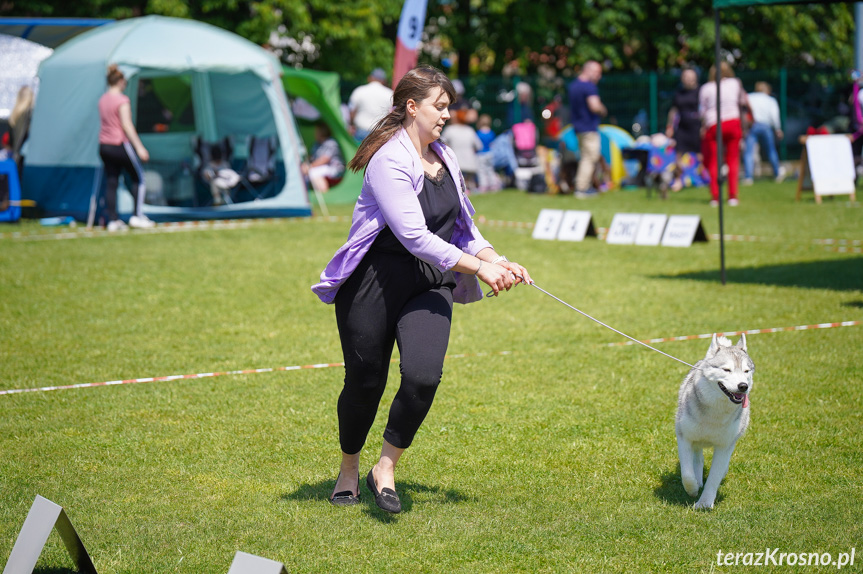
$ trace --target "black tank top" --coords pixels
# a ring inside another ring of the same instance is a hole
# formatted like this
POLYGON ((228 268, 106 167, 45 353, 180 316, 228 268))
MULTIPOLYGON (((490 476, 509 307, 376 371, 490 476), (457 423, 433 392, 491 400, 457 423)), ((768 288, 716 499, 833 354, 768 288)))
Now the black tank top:
MULTIPOLYGON (((444 165, 434 178, 425 173, 423 189, 417 196, 429 231, 445 241, 450 242, 454 230, 456 221, 460 208, 458 193, 454 180, 444 165)), ((370 248, 375 251, 397 254, 409 254, 408 250, 398 241, 390 227, 386 226, 378 235, 370 248)))

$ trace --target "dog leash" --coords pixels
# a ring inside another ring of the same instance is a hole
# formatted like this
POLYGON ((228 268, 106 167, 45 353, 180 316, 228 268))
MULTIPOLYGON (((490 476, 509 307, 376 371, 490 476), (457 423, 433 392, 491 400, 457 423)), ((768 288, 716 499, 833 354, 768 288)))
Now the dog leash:
MULTIPOLYGON (((538 286, 535 282, 529 284, 525 282, 523 277, 513 274, 517 278, 521 279, 521 284, 529 285, 537 289, 541 292, 598 324, 634 342, 660 354, 679 362, 693 369, 697 369, 694 365, 673 356, 657 349, 622 332, 602 322, 577 308, 538 286)), ((494 296, 494 291, 490 291, 485 297, 494 296)))

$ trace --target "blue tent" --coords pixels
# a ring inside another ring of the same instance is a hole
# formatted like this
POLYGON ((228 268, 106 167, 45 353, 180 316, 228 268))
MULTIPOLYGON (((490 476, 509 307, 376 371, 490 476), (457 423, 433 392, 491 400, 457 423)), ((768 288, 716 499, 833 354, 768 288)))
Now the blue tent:
MULTIPOLYGON (((312 214, 300 168, 301 145, 280 78, 281 68, 275 57, 258 46, 230 32, 197 21, 154 16, 117 21, 91 30, 61 45, 39 68, 40 86, 27 145, 23 192, 25 198, 34 200, 45 215, 71 215, 82 220, 87 218, 91 197, 104 186, 98 148, 99 119, 97 101, 106 88, 105 75, 108 64, 117 64, 127 77, 133 119, 152 160, 146 165, 148 190, 144 211, 153 220, 304 216, 312 214), (201 184, 194 179, 194 140, 217 141, 229 137, 235 150, 235 168, 240 170, 246 159, 246 142, 251 136, 275 138, 278 144, 276 173, 269 189, 227 205, 211 206, 201 196, 201 184)), ((122 216, 131 209, 131 196, 121 192, 118 203, 122 216)))

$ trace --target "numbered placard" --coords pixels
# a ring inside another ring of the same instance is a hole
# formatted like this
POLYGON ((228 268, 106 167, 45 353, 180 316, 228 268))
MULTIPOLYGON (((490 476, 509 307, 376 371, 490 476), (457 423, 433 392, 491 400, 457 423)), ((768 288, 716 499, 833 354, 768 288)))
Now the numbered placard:
POLYGON ((531 236, 535 239, 553 240, 556 239, 564 216, 564 210, 548 209, 542 209, 538 216, 531 236))
POLYGON ((568 210, 564 214, 558 232, 557 239, 565 241, 581 241, 587 236, 596 236, 596 231, 593 222, 591 212, 587 211, 568 210))
POLYGON ((637 245, 655 246, 660 244, 666 224, 669 216, 662 214, 642 214, 635 239, 634 243, 637 245))
POLYGON ((642 216, 641 214, 619 213, 614 216, 605 241, 610 244, 618 244, 625 245, 634 244, 642 216))
POLYGON ((707 242, 707 236, 701 223, 700 216, 694 215, 673 215, 669 217, 662 239, 661 245, 665 246, 680 247, 689 247, 694 241, 707 242))

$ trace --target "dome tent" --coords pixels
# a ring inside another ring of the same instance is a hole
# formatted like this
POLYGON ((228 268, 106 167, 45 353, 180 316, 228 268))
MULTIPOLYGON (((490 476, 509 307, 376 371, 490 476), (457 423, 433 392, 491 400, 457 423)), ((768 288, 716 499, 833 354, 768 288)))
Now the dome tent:
MULTIPOLYGON (((24 181, 24 196, 35 201, 46 215, 69 215, 85 220, 93 191, 104 185, 98 151, 99 121, 97 103, 105 88, 106 66, 115 62, 126 75, 133 119, 151 158, 145 168, 160 184, 168 201, 151 201, 150 192, 143 211, 154 220, 167 220, 308 215, 312 214, 300 168, 300 142, 280 79, 281 69, 275 57, 256 45, 232 33, 201 22, 155 15, 115 22, 86 32, 60 46, 39 68, 40 88, 33 115, 24 181), (277 166, 271 190, 260 199, 215 206, 200 200, 191 175, 196 137, 210 142, 230 138, 236 153, 236 168, 241 170, 246 152, 245 142, 248 137, 274 137, 278 143, 277 166)), ((120 210, 130 202, 119 196, 120 210)))

